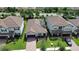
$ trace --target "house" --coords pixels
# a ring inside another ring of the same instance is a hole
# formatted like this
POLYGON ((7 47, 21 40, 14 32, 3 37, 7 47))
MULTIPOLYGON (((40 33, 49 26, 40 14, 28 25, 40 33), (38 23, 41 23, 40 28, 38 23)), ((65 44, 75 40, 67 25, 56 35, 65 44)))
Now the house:
POLYGON ((76 26, 75 26, 71 23, 67 21, 63 18, 60 16, 50 16, 46 18, 47 26, 51 35, 54 36, 62 36, 60 35, 65 36, 70 36, 72 33, 76 28, 76 26))
POLYGON ((18 35, 18 36, 22 34, 24 26, 24 23, 23 18, 16 16, 9 16, 4 19, 0 19, 0 37, 4 36, 2 37, 9 37, 7 38, 13 37, 17 35, 18 35))
POLYGON ((77 34, 79 34, 79 19, 69 19, 69 23, 70 22, 77 27, 77 28, 74 33, 77 34))
POLYGON ((47 36, 47 30, 42 26, 40 20, 42 19, 28 19, 28 22, 27 27, 28 25, 27 30, 26 37, 43 37, 47 36))

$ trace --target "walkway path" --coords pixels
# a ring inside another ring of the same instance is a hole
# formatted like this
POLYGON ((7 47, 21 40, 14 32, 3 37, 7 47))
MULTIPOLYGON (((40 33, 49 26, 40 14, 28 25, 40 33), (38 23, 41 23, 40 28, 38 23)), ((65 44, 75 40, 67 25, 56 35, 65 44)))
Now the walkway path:
POLYGON ((71 39, 72 43, 71 50, 74 51, 79 51, 79 46, 77 46, 75 42, 72 40, 71 39))
POLYGON ((26 44, 26 50, 29 51, 35 51, 36 49, 36 39, 34 38, 28 38, 26 44))

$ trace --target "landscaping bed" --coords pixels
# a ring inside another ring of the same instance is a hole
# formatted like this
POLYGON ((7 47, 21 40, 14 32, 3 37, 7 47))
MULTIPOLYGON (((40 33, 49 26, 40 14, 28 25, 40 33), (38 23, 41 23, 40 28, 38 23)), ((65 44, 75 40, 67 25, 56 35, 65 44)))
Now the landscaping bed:
POLYGON ((47 40, 45 39, 39 39, 36 46, 38 47, 36 48, 41 48, 42 44, 44 44, 46 48, 55 47, 60 47, 62 44, 65 48, 66 47, 68 46, 66 42, 61 38, 49 38, 48 36, 47 40), (44 42, 41 41, 44 40, 44 42))
POLYGON ((44 38, 41 39, 40 38, 36 44, 36 47, 39 48, 41 48, 42 44, 44 44, 46 48, 51 47, 50 42, 50 40, 47 40, 44 38), (44 42, 43 43, 43 41, 44 41, 44 42))

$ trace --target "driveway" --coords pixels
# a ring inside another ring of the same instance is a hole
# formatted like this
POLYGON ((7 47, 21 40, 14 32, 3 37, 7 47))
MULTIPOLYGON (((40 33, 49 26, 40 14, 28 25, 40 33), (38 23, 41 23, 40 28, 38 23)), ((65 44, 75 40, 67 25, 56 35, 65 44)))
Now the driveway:
POLYGON ((6 40, 6 39, 0 39, 0 46, 1 48, 4 44, 5 46, 6 40))
POLYGON ((79 46, 77 46, 75 42, 72 40, 71 39, 72 44, 71 49, 73 51, 79 51, 79 46))
POLYGON ((27 38, 26 46, 26 50, 29 51, 35 51, 36 49, 36 38, 32 37, 34 38, 27 38))

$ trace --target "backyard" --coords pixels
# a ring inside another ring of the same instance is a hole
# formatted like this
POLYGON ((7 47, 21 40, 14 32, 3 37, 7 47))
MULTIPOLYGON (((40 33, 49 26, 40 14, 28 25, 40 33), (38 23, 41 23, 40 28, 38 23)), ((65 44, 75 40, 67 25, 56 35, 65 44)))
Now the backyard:
POLYGON ((62 44, 65 48, 66 47, 68 46, 65 41, 61 38, 49 38, 48 36, 47 40, 42 38, 43 39, 38 40, 37 44, 37 48, 40 48, 43 42, 46 48, 55 47, 60 47, 62 44), (44 43, 43 41, 44 39, 44 43))
POLYGON ((16 38, 14 42, 6 43, 4 47, 3 45, 2 49, 1 47, 0 50, 16 50, 25 49, 26 47, 25 35, 26 31, 26 21, 24 21, 24 30, 22 34, 18 39, 16 38))

